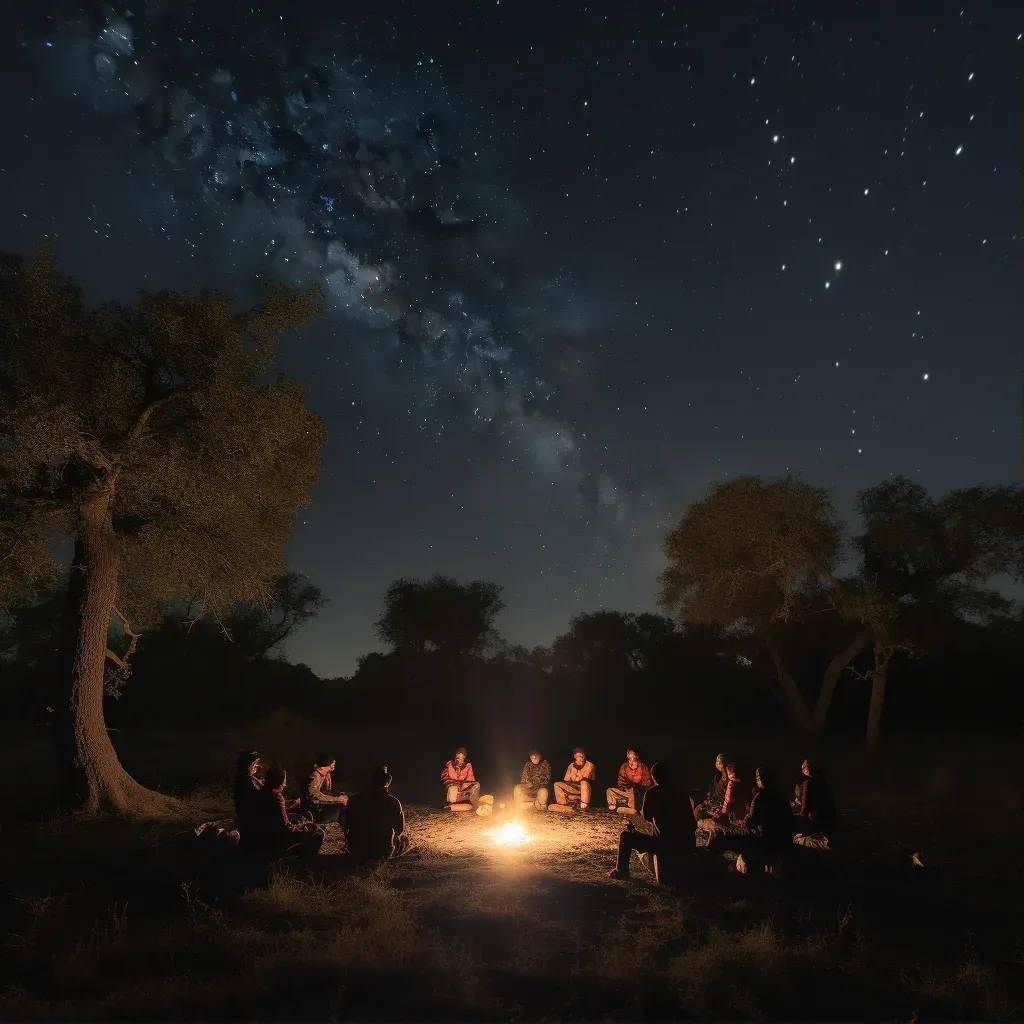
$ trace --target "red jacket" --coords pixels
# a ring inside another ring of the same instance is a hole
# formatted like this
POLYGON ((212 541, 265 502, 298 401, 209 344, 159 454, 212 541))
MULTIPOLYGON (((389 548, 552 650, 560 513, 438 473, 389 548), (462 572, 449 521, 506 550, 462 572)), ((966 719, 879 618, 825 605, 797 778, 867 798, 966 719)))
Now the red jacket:
POLYGON ((466 762, 461 769, 456 766, 452 760, 449 760, 441 774, 441 781, 446 784, 451 784, 472 782, 476 781, 473 769, 471 762, 466 762))
POLYGON ((617 787, 623 789, 632 788, 638 786, 649 788, 653 785, 648 766, 642 762, 638 762, 634 769, 627 760, 620 767, 618 772, 617 787))

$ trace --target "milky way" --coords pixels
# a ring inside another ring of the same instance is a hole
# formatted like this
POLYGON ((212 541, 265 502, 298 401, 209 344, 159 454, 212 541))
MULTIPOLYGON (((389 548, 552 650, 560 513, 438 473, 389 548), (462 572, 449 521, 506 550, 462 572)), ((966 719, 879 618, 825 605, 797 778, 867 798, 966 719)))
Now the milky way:
POLYGON ((1019 69, 1024 23, 1013 7, 861 3, 828 10, 807 0, 784 5, 567 5, 521 0, 450 6, 434 0, 379 0, 366 4, 153 0, 83 9, 83 0, 25 0, 0 39, 0 231, 3 248, 30 249, 51 234, 60 265, 82 280, 91 301, 128 298, 137 287, 223 288, 246 300, 264 275, 322 285, 331 315, 282 345, 282 366, 310 386, 310 403, 329 427, 321 481, 288 554, 334 601, 289 652, 328 674, 349 670, 373 644, 372 621, 393 578, 441 573, 502 583, 509 608, 498 626, 512 641, 549 642, 573 614, 602 606, 641 611, 654 607, 663 525, 716 479, 795 472, 830 488, 852 528, 856 492, 900 473, 936 491, 1020 476, 1019 69))
POLYGON ((626 518, 625 495, 598 466, 590 464, 572 427, 551 411, 559 386, 557 366, 560 343, 579 330, 566 284, 535 273, 521 243, 531 229, 510 191, 488 176, 483 165, 496 155, 480 149, 491 144, 454 106, 430 57, 403 71, 372 61, 339 18, 319 18, 315 42, 301 28, 301 19, 264 10, 255 18, 247 5, 151 5, 105 6, 89 19, 47 23, 44 46, 59 49, 65 86, 76 98, 102 112, 120 136, 128 166, 150 167, 172 196, 173 226, 205 239, 238 280, 267 274, 300 286, 319 281, 333 319, 375 339, 381 361, 413 367, 417 411, 435 433, 491 426, 540 473, 567 487, 567 510, 612 529, 626 518))

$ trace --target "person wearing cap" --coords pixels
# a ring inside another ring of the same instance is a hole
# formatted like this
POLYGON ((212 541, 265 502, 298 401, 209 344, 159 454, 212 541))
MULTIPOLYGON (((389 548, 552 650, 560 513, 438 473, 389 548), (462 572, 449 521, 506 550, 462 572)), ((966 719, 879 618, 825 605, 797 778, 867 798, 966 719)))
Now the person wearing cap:
POLYGON ((453 805, 469 802, 475 811, 479 806, 480 785, 475 777, 472 764, 468 759, 468 750, 464 747, 458 747, 453 758, 447 762, 441 774, 441 780, 445 787, 447 805, 453 805))
POLYGON ((401 802, 387 792, 393 779, 386 766, 377 766, 373 771, 366 787, 350 797, 346 809, 345 833, 348 854, 356 865, 385 861, 403 855, 411 849, 411 842, 405 831, 404 811, 401 802))
POLYGON ((513 796, 517 811, 521 811, 525 803, 532 803, 536 810, 542 811, 546 810, 548 798, 548 789, 551 779, 552 771, 549 763, 537 749, 531 749, 522 770, 520 784, 514 787, 513 796))
POLYGON ((609 811, 615 812, 622 806, 635 813, 644 796, 645 791, 651 787, 651 778, 648 766, 641 761, 633 747, 626 750, 626 760, 619 768, 616 786, 606 789, 606 800, 609 811))
POLYGON ((302 809, 318 824, 339 823, 343 814, 348 800, 347 794, 333 791, 332 776, 336 766, 336 761, 333 755, 320 753, 317 757, 308 780, 302 802, 302 809))
POLYGON ((565 806, 578 803, 580 811, 587 811, 591 801, 593 783, 596 775, 594 763, 588 761, 583 747, 576 747, 573 752, 573 760, 569 763, 562 781, 555 782, 554 787, 556 803, 565 806))

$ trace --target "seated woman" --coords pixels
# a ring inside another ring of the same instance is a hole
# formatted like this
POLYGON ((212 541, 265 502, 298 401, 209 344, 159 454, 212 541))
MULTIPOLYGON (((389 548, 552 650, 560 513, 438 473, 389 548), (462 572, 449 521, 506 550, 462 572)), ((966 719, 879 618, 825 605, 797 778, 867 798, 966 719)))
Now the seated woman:
POLYGON ((324 838, 323 832, 314 825, 305 823, 293 824, 289 819, 283 794, 287 781, 287 773, 280 769, 272 768, 267 770, 263 787, 257 793, 249 809, 249 816, 240 829, 239 851, 248 855, 270 860, 292 855, 314 855, 318 853, 324 838))
POLYGON ((797 831, 807 835, 822 835, 827 836, 834 833, 839 823, 838 814, 830 786, 819 764, 808 759, 801 766, 802 776, 795 789, 795 798, 792 804, 792 810, 796 818, 797 831))
POLYGON ((709 847, 714 839, 743 832, 742 822, 748 814, 753 796, 753 786, 746 780, 734 761, 730 759, 725 764, 725 783, 720 802, 715 810, 706 811, 707 801, 697 821, 697 846, 709 847))
POLYGON ((747 867, 762 871, 792 849, 793 837, 796 831, 790 806, 785 797, 779 790, 775 770, 767 766, 760 766, 755 773, 756 788, 747 814, 741 823, 742 834, 729 838, 729 848, 742 855, 747 867))
POLYGON ((709 784, 705 795, 700 803, 693 803, 693 809, 695 817, 714 817, 720 812, 728 782, 727 771, 726 769, 731 760, 725 753, 719 753, 716 757, 715 763, 716 773, 709 784))

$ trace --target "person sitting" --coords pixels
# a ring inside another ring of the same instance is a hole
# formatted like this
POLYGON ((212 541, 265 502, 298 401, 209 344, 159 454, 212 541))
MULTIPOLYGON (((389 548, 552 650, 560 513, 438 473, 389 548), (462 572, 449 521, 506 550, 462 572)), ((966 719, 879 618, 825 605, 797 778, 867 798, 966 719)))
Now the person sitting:
POLYGON ((649 835, 635 830, 632 819, 620 836, 615 866, 608 876, 617 879, 628 879, 631 852, 635 850, 646 855, 646 863, 653 868, 653 855, 677 861, 681 860, 692 846, 694 815, 692 805, 684 793, 676 788, 669 766, 659 762, 650 768, 652 787, 645 793, 639 815, 653 826, 653 834, 649 835))
POLYGON ((257 750, 240 751, 237 758, 233 789, 235 817, 234 826, 240 832, 251 822, 252 808, 264 784, 259 774, 262 769, 262 763, 257 750))
POLYGON ((346 809, 345 832, 348 854, 356 865, 383 862, 403 855, 411 849, 411 842, 405 831, 404 811, 400 801, 388 793, 392 778, 386 766, 379 766, 373 771, 366 787, 350 797, 346 809))
POLYGON ((827 836, 834 832, 838 824, 838 813, 829 784, 820 766, 814 761, 807 759, 801 765, 801 780, 797 783, 792 809, 796 818, 797 830, 807 835, 820 835, 827 836))
MULTIPOLYGON (((790 805, 784 795, 779 791, 775 770, 767 766, 760 766, 755 773, 756 788, 747 814, 741 823, 744 834, 730 840, 730 847, 743 857, 744 867, 763 870, 773 865, 778 859, 791 850, 796 830, 790 805)), ((743 870, 738 860, 737 867, 743 870)))
POLYGON ((631 748, 626 750, 626 760, 619 768, 616 786, 606 789, 606 800, 609 811, 616 812, 623 805, 631 814, 636 812, 638 804, 642 802, 645 791, 651 786, 650 769, 639 758, 636 751, 631 748))
POLYGON ((696 846, 703 848, 711 847, 724 837, 744 834, 742 822, 749 812, 754 790, 753 785, 745 780, 742 773, 733 759, 728 759, 725 765, 725 787, 717 808, 709 811, 707 801, 696 819, 696 846))
POLYGON ((556 804, 568 808, 577 803, 581 812, 587 812, 591 801, 592 787, 596 774, 595 765, 587 760, 584 748, 580 746, 573 750, 573 759, 567 767, 563 780, 554 783, 556 804))
POLYGON ((520 784, 514 786, 513 797, 517 812, 521 812, 525 803, 531 803, 536 810, 543 811, 547 809, 548 792, 552 771, 548 761, 543 759, 539 750, 534 749, 529 751, 528 759, 522 769, 520 784))
POLYGON ((445 785, 447 805, 454 807, 468 802, 474 811, 479 807, 480 785, 475 777, 472 764, 468 760, 468 750, 464 747, 458 747, 453 758, 447 762, 441 774, 441 781, 445 785))
POLYGON ((715 817, 720 812, 728 784, 727 766, 732 759, 723 753, 719 753, 716 757, 715 763, 716 773, 709 784, 706 793, 700 803, 695 803, 693 807, 695 815, 702 817, 715 817))
POLYGON ((332 777, 336 766, 336 760, 333 755, 321 754, 317 757, 307 782, 302 802, 302 810, 317 824, 339 823, 343 816, 348 799, 347 794, 333 791, 332 777))
POLYGON ((324 837, 323 833, 317 826, 306 823, 292 824, 289 820, 283 793, 287 782, 287 774, 283 769, 272 768, 267 770, 263 787, 257 794, 251 806, 251 816, 240 833, 239 850, 247 854, 270 859, 274 859, 295 854, 311 856, 319 853, 324 837))

